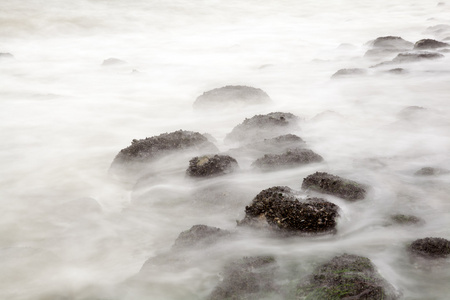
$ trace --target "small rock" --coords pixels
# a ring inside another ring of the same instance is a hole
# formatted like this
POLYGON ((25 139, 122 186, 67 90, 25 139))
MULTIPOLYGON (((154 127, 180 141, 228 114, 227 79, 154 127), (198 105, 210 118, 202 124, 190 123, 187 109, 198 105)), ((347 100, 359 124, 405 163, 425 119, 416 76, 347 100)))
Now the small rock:
POLYGON ((257 228, 266 228, 289 234, 305 234, 334 233, 336 225, 336 219, 339 215, 338 212, 339 206, 320 198, 311 198, 300 201, 295 195, 293 190, 288 187, 283 187, 277 186, 261 191, 245 209, 246 214, 244 219, 237 224, 241 226, 246 225, 257 228))
POLYGON ((319 192, 336 196, 347 200, 354 201, 364 199, 366 192, 367 188, 366 186, 356 182, 323 172, 317 172, 304 178, 302 185, 302 189, 307 189, 319 192))
POLYGON ((238 164, 236 160, 230 156, 226 155, 204 155, 204 156, 192 158, 189 163, 189 166, 186 172, 188 176, 195 177, 210 177, 228 174, 233 172, 238 168, 238 164))
POLYGON ((214 89, 203 93, 203 95, 199 96, 194 103, 194 108, 212 108, 217 107, 219 108, 229 104, 235 104, 239 103, 248 105, 263 104, 270 103, 271 101, 270 97, 262 89, 245 86, 225 86, 225 87, 214 89))
POLYGON ((297 167, 302 165, 324 161, 322 157, 311 150, 305 149, 296 148, 294 149, 288 149, 285 153, 277 155, 271 154, 267 154, 260 158, 251 165, 264 170, 272 170, 297 167))
POLYGON ((296 295, 298 299, 337 300, 337 299, 374 300, 382 299, 387 300, 392 300, 400 298, 393 286, 379 275, 371 261, 365 257, 354 255, 345 254, 334 258, 317 268, 307 279, 302 281, 297 287, 296 295))
POLYGON ((102 66, 114 66, 126 64, 126 62, 122 60, 115 58, 109 58, 105 60, 104 60, 102 64, 102 66))
POLYGON ((435 176, 439 175, 446 174, 450 173, 450 171, 445 169, 440 168, 424 167, 414 173, 414 175, 419 176, 435 176))
POLYGON ((404 74, 408 73, 408 71, 402 68, 393 68, 395 69, 391 69, 387 71, 388 73, 393 74, 404 74))
POLYGON ((260 256, 258 257, 245 257, 242 259, 231 263, 226 266, 222 275, 224 280, 215 288, 208 298, 209 300, 242 299, 261 299, 264 294, 275 292, 277 289, 274 278, 277 267, 274 257, 260 256))
POLYGON ((423 39, 418 41, 417 41, 414 46, 414 49, 422 50, 427 49, 432 49, 441 48, 449 46, 449 44, 431 39, 423 39))
POLYGON ((382 37, 379 37, 373 41, 368 44, 374 48, 381 48, 400 49, 400 50, 407 49, 412 49, 414 44, 403 39, 403 38, 395 36, 386 36, 382 37))
POLYGON ((341 69, 339 70, 331 76, 331 78, 352 76, 357 75, 365 75, 367 74, 367 70, 359 68, 352 68, 350 69, 341 69))
POLYGON ((238 125, 226 136, 225 141, 228 142, 234 142, 249 143, 264 139, 273 138, 283 134, 288 134, 292 130, 298 129, 298 117, 290 113, 273 112, 265 115, 257 115, 249 119, 245 119, 242 123, 238 125))
POLYGON ((194 225, 189 230, 181 232, 175 242, 172 249, 176 250, 190 248, 202 248, 207 247, 211 245, 224 238, 229 237, 231 233, 229 231, 214 227, 203 225, 194 225))
POLYGON ((425 222, 422 219, 412 215, 396 214, 395 215, 391 215, 390 218, 393 222, 399 225, 417 225, 425 222))
POLYGON ((410 252, 416 255, 427 258, 443 258, 449 256, 450 252, 450 241, 443 238, 438 238, 426 237, 428 238, 419 239, 413 242, 408 248, 410 252))

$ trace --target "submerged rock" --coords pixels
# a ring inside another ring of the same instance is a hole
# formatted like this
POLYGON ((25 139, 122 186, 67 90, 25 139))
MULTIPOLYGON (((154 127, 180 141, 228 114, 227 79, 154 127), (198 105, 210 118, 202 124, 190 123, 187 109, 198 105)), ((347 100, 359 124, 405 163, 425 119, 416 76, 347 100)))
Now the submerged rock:
POLYGON ((236 160, 230 156, 226 155, 203 155, 205 156, 196 157, 192 158, 189 163, 189 166, 186 172, 188 176, 195 177, 210 177, 228 174, 233 172, 238 168, 238 164, 236 160))
POLYGON ((277 137, 268 139, 264 139, 263 141, 253 143, 245 146, 260 151, 274 152, 272 151, 276 149, 279 151, 283 151, 289 148, 300 148, 305 145, 305 141, 301 138, 296 135, 292 134, 287 134, 285 135, 281 135, 277 137))
POLYGON ((426 237, 428 238, 419 239, 415 241, 410 245, 409 245, 408 249, 411 253, 422 257, 429 258, 442 258, 450 256, 450 241, 443 238, 438 238, 426 237))
POLYGON ((267 154, 260 158, 255 161, 252 165, 260 169, 265 170, 272 170, 297 167, 303 165, 313 163, 322 162, 323 158, 311 150, 307 149, 296 148, 294 149, 288 149, 285 153, 276 155, 277 154, 267 154))
POLYGON ((354 201, 364 199, 368 188, 364 185, 351 180, 345 179, 338 176, 333 175, 323 172, 317 172, 304 178, 302 185, 302 189, 311 190, 339 197, 347 200, 354 201))
POLYGON ((271 101, 270 97, 262 89, 245 86, 226 86, 224 87, 215 89, 205 92, 200 96, 196 100, 193 104, 194 108, 206 108, 223 107, 223 105, 234 104, 244 104, 248 105, 263 104, 270 103, 271 101))
POLYGON ((359 68, 351 68, 349 69, 341 69, 339 70, 331 76, 331 78, 344 77, 356 75, 365 75, 367 74, 367 70, 359 68))
POLYGON ((414 175, 419 176, 435 176, 439 175, 446 174, 450 173, 450 171, 445 169, 439 168, 428 167, 424 167, 414 173, 414 175))
POLYGON ((245 209, 246 214, 244 219, 237 224, 240 225, 246 225, 258 228, 266 228, 291 234, 307 234, 330 233, 335 232, 336 223, 336 219, 339 215, 338 212, 339 206, 320 198, 311 198, 300 201, 295 195, 293 190, 288 187, 277 186, 261 191, 245 209))
POLYGON ((427 49, 433 49, 446 47, 450 46, 449 44, 431 39, 423 39, 418 41, 417 41, 414 46, 414 49, 422 50, 427 49))
POLYGON ((444 57, 445 56, 439 53, 426 52, 422 52, 420 53, 401 53, 396 56, 392 61, 394 63, 405 63, 421 61, 426 60, 432 60, 439 59, 444 57))
POLYGON ((236 142, 247 143, 256 142, 256 141, 275 137, 284 134, 288 134, 292 130, 298 129, 298 117, 290 113, 277 112, 273 112, 265 115, 256 115, 249 119, 245 119, 242 123, 238 125, 226 136, 225 141, 228 142, 236 142))
POLYGON ((122 60, 115 58, 108 58, 103 61, 102 66, 116 66, 126 64, 126 62, 122 60))
POLYGON ((393 74, 407 74, 408 72, 408 71, 402 68, 393 68, 395 69, 391 69, 387 71, 388 73, 393 74))
POLYGON ((189 230, 181 232, 175 242, 172 249, 177 250, 189 248, 202 248, 207 247, 217 242, 222 239, 230 236, 231 234, 229 231, 214 227, 203 225, 194 225, 189 230))
POLYGON ((129 168, 133 169, 137 167, 141 164, 150 162, 165 155, 178 151, 188 150, 205 151, 218 151, 218 149, 204 136, 197 132, 179 130, 174 132, 161 134, 161 135, 138 140, 133 140, 130 146, 121 150, 114 159, 111 166, 111 171, 121 167, 129 168))
POLYGON ((394 36, 386 36, 382 37, 379 37, 373 41, 368 43, 370 46, 374 48, 381 48, 398 49, 402 50, 403 49, 412 49, 414 45, 412 42, 409 42, 400 37, 394 36))
POLYGON ((354 255, 345 254, 335 257, 328 262, 319 267, 304 281, 297 286, 296 299, 327 300, 347 299, 362 300, 392 300, 400 298, 393 286, 379 275, 371 261, 365 257, 354 255))
POLYGON ((0 59, 5 59, 3 58, 7 59, 11 59, 15 57, 10 53, 4 53, 0 52, 0 59))
POLYGON ((268 294, 277 290, 274 277, 277 269, 277 265, 273 257, 263 256, 257 257, 244 257, 243 259, 235 261, 226 266, 222 274, 223 278, 222 282, 215 288, 208 298, 210 300, 234 299, 235 300, 241 299, 256 300, 260 299, 268 294))
POLYGON ((391 221, 399 225, 416 225, 424 223, 424 221, 420 218, 412 215, 396 214, 390 216, 391 221))

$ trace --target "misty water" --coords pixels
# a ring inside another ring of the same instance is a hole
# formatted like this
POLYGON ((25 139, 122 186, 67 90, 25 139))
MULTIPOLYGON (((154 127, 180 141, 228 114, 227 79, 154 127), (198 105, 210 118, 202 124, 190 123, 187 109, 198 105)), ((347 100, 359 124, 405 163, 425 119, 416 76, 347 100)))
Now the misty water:
POLYGON ((402 294, 403 299, 447 299, 450 292, 449 259, 425 266, 411 261, 405 248, 415 239, 427 237, 450 238, 450 175, 422 177, 413 174, 424 166, 450 169, 450 54, 443 50, 441 59, 369 68, 396 56, 367 57, 368 42, 382 36, 399 36, 413 43, 426 37, 442 41, 450 37, 450 4, 433 1, 310 1, 215 1, 128 1, 114 0, 48 1, 0 1, 0 52, 14 56, 0 55, 0 120, 1 130, 0 163, 0 198, 2 209, 0 224, 0 299, 205 299, 221 279, 221 270, 230 260, 247 256, 274 255, 280 268, 280 284, 288 284, 310 273, 315 266, 338 254, 349 253, 370 257, 381 275, 402 294), (325 162, 271 172, 257 172, 251 167, 252 159, 241 155, 239 173, 206 180, 187 179, 188 156, 169 156, 153 164, 149 175, 135 186, 136 179, 119 180, 107 172, 116 154, 135 140, 181 129, 211 134, 217 147, 224 152, 238 146, 224 142, 225 135, 246 118, 277 111, 290 112, 300 117, 298 134, 325 162), (245 207, 261 190, 282 184, 300 191, 303 178, 317 171, 325 171, 371 186, 366 199, 354 203, 332 196, 323 196, 341 208, 336 234, 313 237, 278 238, 256 230, 238 230, 237 239, 191 253, 182 262, 170 258, 170 250, 178 235, 198 223, 233 231, 245 214, 245 207), (263 89, 273 100, 270 105, 222 107, 206 111, 192 109, 195 99, 206 91, 228 85, 246 85, 263 89), (398 226, 390 224, 389 216, 395 213, 412 214, 425 220, 421 226, 398 226), (331 79, 337 69, 364 68, 368 74, 331 79), (101 65, 109 57, 123 60, 122 64, 101 65), (384 72, 395 67, 408 70, 404 75, 384 72), (151 257, 159 262, 140 270, 151 257), (414 105, 425 109, 403 110, 414 105))

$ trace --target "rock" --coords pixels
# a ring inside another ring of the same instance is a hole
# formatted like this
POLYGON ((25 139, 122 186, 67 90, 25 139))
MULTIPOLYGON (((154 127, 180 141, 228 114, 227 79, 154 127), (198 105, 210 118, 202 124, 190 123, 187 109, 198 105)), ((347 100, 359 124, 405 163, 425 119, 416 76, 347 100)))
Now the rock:
POLYGON ((352 68, 350 69, 341 69, 339 70, 331 76, 331 78, 352 76, 355 75, 365 75, 367 74, 367 70, 359 68, 352 68))
POLYGON ((311 190, 339 197, 348 200, 352 201, 361 200, 365 198, 367 187, 364 185, 356 182, 323 172, 317 172, 304 178, 302 185, 302 189, 311 190))
POLYGON ((408 249, 412 254, 427 258, 443 258, 449 256, 450 252, 450 241, 443 238, 438 238, 426 237, 428 238, 419 239, 415 241, 409 245, 408 249))
POLYGON ((196 100, 193 105, 195 109, 204 108, 223 107, 223 105, 236 104, 254 105, 259 104, 264 104, 272 102, 270 98, 262 89, 245 86, 226 86, 224 87, 215 89, 205 92, 200 96, 196 100))
POLYGON ((250 205, 245 208, 246 215, 244 219, 237 224, 240 226, 245 225, 257 228, 266 228, 289 234, 308 234, 331 233, 335 232, 336 223, 336 219, 339 215, 338 212, 339 206, 320 198, 311 198, 300 201, 295 195, 293 190, 288 187, 277 186, 262 191, 255 197, 250 205))
POLYGON ((414 175, 419 176, 435 176, 439 175, 446 174, 450 173, 450 171, 445 169, 440 168, 424 167, 414 173, 414 175))
POLYGON ((243 259, 235 261, 226 266, 222 275, 224 280, 215 288, 208 298, 209 300, 236 299, 234 300, 243 299, 254 300, 261 299, 263 295, 276 291, 277 289, 274 278, 277 267, 274 257, 260 256, 258 257, 244 257, 243 259))
POLYGON ((417 225, 425 222, 422 219, 412 215, 396 214, 390 216, 390 220, 399 225, 417 225))
POLYGON ((189 166, 186 172, 188 176, 195 177, 211 177, 228 174, 233 172, 238 168, 238 164, 236 160, 230 156, 226 155, 203 155, 205 156, 196 157, 192 158, 189 163, 189 166))
POLYGON ((401 119, 410 120, 415 118, 419 115, 424 113, 426 110, 426 108, 418 106, 408 106, 400 111, 398 114, 398 115, 401 119))
POLYGON ((417 41, 414 46, 414 49, 422 50, 427 49, 433 49, 447 47, 449 46, 449 44, 431 39, 423 39, 418 41, 417 41))
POLYGON ((116 66, 126 64, 126 62, 122 60, 115 58, 109 58, 105 60, 104 60, 102 64, 102 66, 116 66))
POLYGON ((250 148, 264 152, 268 152, 272 153, 275 151, 277 152, 284 151, 290 148, 300 148, 305 145, 305 141, 296 135, 292 134, 287 134, 285 135, 281 135, 277 137, 268 139, 264 139, 263 141, 253 143, 245 146, 248 148, 250 148))
POLYGON ((0 59, 11 59, 15 57, 11 54, 9 53, 8 53, 0 53, 0 59))
POLYGON ((141 169, 141 165, 152 161, 163 156, 174 152, 188 150, 214 152, 219 150, 205 137, 197 132, 179 130, 174 132, 161 134, 161 135, 138 140, 133 140, 130 146, 121 150, 117 155, 111 165, 111 171, 117 171, 117 169, 124 168, 130 171, 135 171, 141 169))
POLYGON ((444 55, 437 53, 426 52, 423 52, 419 53, 401 53, 396 56, 392 61, 394 63, 405 63, 421 61, 426 60, 432 60, 439 59, 444 57, 444 55))
POLYGON ((399 74, 404 74, 408 73, 408 71, 402 68, 393 68, 395 69, 391 69, 387 71, 388 73, 392 74, 401 75, 399 74))
POLYGON ((176 240, 172 248, 174 250, 178 250, 182 249, 191 248, 201 249, 209 246, 215 243, 222 239, 228 237, 232 234, 229 231, 214 227, 203 225, 194 225, 189 230, 181 232, 176 240))
POLYGON ((307 279, 303 281, 297 286, 296 299, 327 300, 346 299, 363 300, 380 300, 378 299, 391 300, 400 298, 393 286, 379 275, 371 261, 365 257, 354 255, 344 254, 335 257, 328 262, 318 267, 307 279))
POLYGON ((295 149, 288 149, 285 153, 277 155, 275 154, 267 154, 260 158, 255 161, 252 165, 260 169, 265 170, 273 170, 287 168, 291 168, 301 166, 307 164, 319 162, 323 161, 322 157, 311 150, 307 149, 293 148, 295 149))
POLYGON ((238 125, 226 136, 225 141, 228 142, 233 142, 250 143, 265 139, 276 137, 283 134, 288 134, 292 130, 298 129, 298 117, 290 113, 273 112, 265 115, 256 115, 249 119, 245 119, 242 123, 238 125))
POLYGON ((401 50, 408 49, 412 49, 414 44, 403 39, 403 38, 395 36, 385 36, 383 37, 379 37, 373 41, 368 44, 373 48, 380 48, 397 49, 401 50))

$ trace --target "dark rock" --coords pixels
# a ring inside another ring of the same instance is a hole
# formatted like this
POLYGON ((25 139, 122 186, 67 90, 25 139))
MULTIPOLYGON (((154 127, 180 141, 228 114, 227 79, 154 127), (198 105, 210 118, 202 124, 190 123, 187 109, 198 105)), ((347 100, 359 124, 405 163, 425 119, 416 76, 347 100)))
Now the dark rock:
POLYGON ((224 107, 222 105, 235 104, 239 103, 249 105, 261 104, 265 104, 271 102, 270 98, 263 90, 256 88, 245 86, 225 86, 225 87, 214 89, 203 93, 203 95, 199 96, 193 104, 194 108, 224 107))
POLYGON ((288 187, 283 187, 277 186, 261 191, 245 209, 246 214, 244 219, 237 224, 240 225, 246 225, 258 228, 267 228, 289 234, 307 234, 330 233, 335 232, 336 223, 336 219, 339 215, 338 212, 339 206, 320 198, 311 198, 300 201, 295 195, 293 190, 288 187))
POLYGON ((450 173, 450 171, 445 169, 440 168, 424 167, 414 173, 414 175, 419 176, 435 176, 439 175, 446 174, 450 173))
POLYGON ((297 286, 296 299, 327 300, 346 299, 363 300, 380 300, 378 299, 391 300, 398 299, 399 295, 395 291, 394 287, 379 275, 371 261, 367 257, 346 254, 335 257, 328 262, 319 267, 304 281, 297 286))
POLYGON ((229 237, 231 233, 229 231, 214 227, 203 225, 195 225, 190 229, 181 233, 180 234, 173 245, 172 249, 177 250, 189 248, 202 248, 207 247, 215 243, 224 238, 229 237))
POLYGON ((114 66, 126 64, 126 62, 122 60, 115 58, 109 58, 105 60, 104 60, 102 64, 102 66, 114 66))
POLYGON ((441 48, 449 46, 449 44, 438 41, 431 39, 424 39, 417 41, 414 46, 414 49, 422 50, 427 49, 432 49, 441 48))
POLYGON ((274 170, 279 169, 296 167, 307 164, 311 163, 322 162, 323 158, 311 150, 307 149, 302 149, 296 148, 294 149, 288 149, 285 153, 276 155, 277 154, 267 154, 260 158, 251 165, 264 170, 274 170))
POLYGON ((114 172, 115 168, 124 167, 132 170, 135 169, 139 169, 142 163, 147 163, 163 156, 178 151, 189 150, 214 152, 219 150, 205 137, 197 132, 179 130, 174 132, 161 134, 161 135, 138 140, 133 140, 131 146, 123 149, 119 152, 112 163, 111 168, 114 172))
POLYGON ((395 215, 391 215, 390 218, 393 222, 399 225, 417 225, 425 222, 422 219, 412 215, 396 214, 395 215))
POLYGON ((404 63, 415 62, 425 60, 432 60, 439 59, 444 57, 444 55, 437 53, 426 52, 423 52, 419 53, 401 53, 396 56, 392 61, 394 63, 404 63))
POLYGON ((243 299, 254 300, 261 299, 262 295, 276 291, 277 289, 274 278, 277 267, 274 257, 244 257, 243 259, 233 262, 226 266, 222 275, 223 276, 223 280, 213 291, 208 298, 210 300, 215 300, 230 299, 236 300, 243 299))
POLYGON ((11 54, 9 53, 0 53, 0 59, 5 59, 3 58, 7 59, 11 59, 15 57, 11 54))
POLYGON ((365 75, 367 74, 367 70, 359 68, 352 68, 350 69, 341 69, 339 70, 330 77, 332 78, 357 75, 365 75))
POLYGON ((450 252, 450 241, 443 238, 436 238, 426 237, 428 238, 419 239, 413 242, 407 249, 413 254, 428 258, 441 258, 449 256, 450 252))
POLYGON ((188 176, 195 177, 210 177, 228 174, 231 173, 238 168, 238 164, 235 159, 227 155, 204 155, 204 156, 192 158, 189 163, 189 166, 186 172, 188 176))
POLYGON ((298 117, 290 113, 274 112, 264 115, 257 115, 249 119, 245 119, 242 123, 238 125, 226 136, 225 141, 228 142, 242 142, 247 143, 256 142, 256 141, 275 137, 284 134, 288 134, 292 130, 298 129, 298 117))
POLYGON ((348 200, 352 201, 364 199, 366 192, 367 188, 366 186, 356 182, 323 172, 317 172, 304 178, 302 185, 302 189, 307 189, 323 193, 332 195, 348 200))
POLYGON ((382 37, 379 37, 373 41, 368 44, 374 48, 381 48, 400 49, 400 50, 407 49, 412 49, 414 44, 405 40, 400 37, 392 36, 386 36, 382 37))

